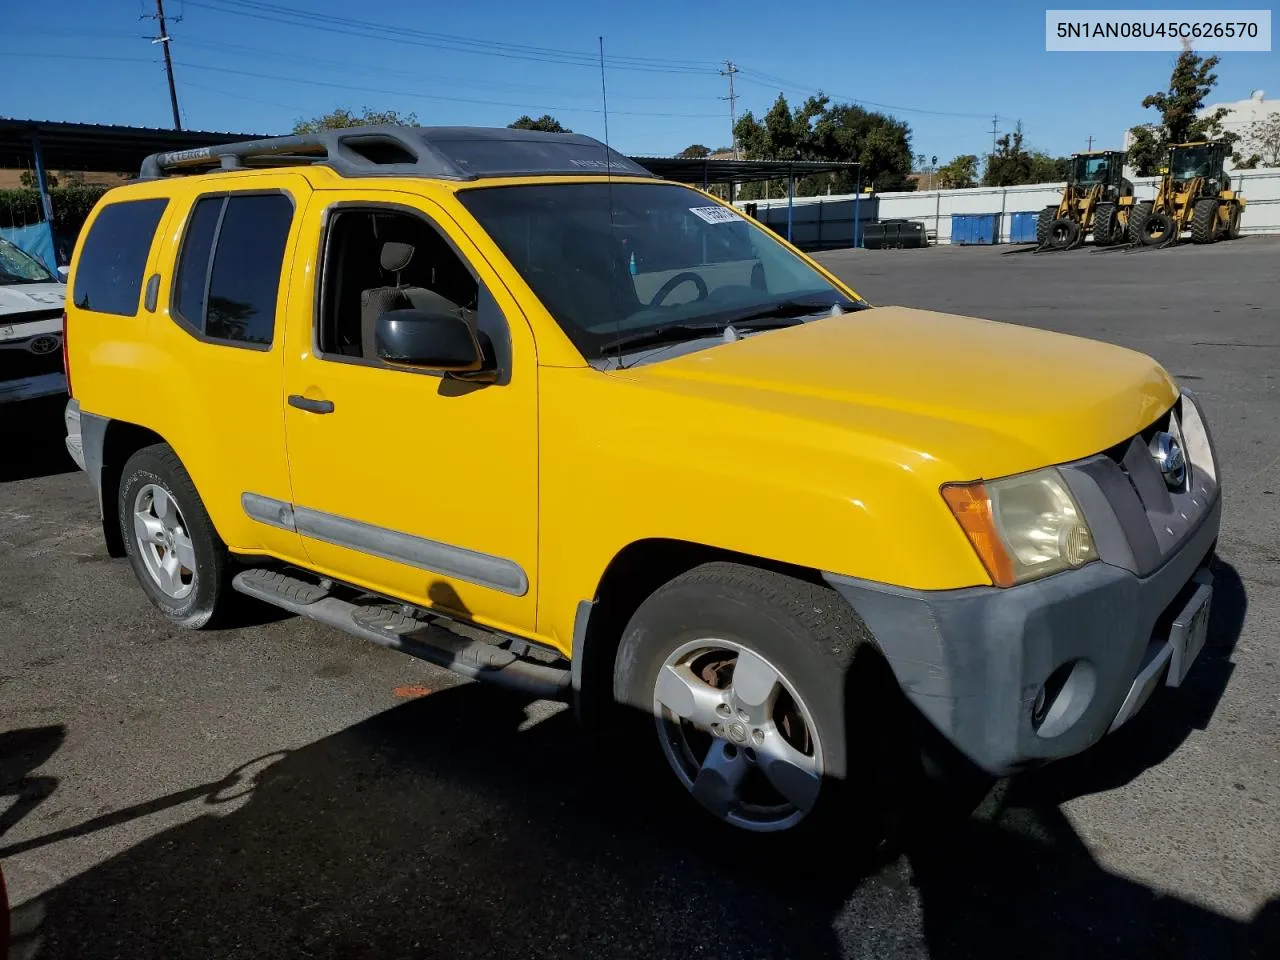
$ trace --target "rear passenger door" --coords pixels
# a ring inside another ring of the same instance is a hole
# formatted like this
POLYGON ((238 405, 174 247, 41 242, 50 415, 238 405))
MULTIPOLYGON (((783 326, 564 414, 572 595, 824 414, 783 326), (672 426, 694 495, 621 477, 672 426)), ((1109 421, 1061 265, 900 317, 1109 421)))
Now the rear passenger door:
POLYGON ((158 310, 151 340, 162 356, 148 367, 153 381, 148 385, 159 431, 170 441, 187 468, 221 536, 234 551, 270 553, 297 561, 303 551, 293 530, 255 520, 245 491, 287 499, 289 487, 282 400, 284 335, 282 323, 300 216, 311 190, 300 176, 277 175, 270 177, 203 178, 175 211, 167 236, 168 254, 160 262, 169 266, 154 277, 158 310))

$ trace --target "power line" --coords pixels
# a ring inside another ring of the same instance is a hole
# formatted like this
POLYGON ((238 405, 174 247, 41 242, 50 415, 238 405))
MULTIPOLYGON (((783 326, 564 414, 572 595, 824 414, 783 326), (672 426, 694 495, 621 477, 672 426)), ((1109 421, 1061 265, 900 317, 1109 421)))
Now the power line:
POLYGON ((929 115, 968 118, 983 118, 987 114, 936 110, 884 103, 845 95, 837 92, 827 91, 773 75, 750 69, 740 69, 739 71, 745 80, 762 87, 783 87, 814 94, 825 94, 839 100, 859 105, 894 111, 929 115))
MULTIPOLYGON (((343 35, 394 42, 414 46, 511 59, 596 68, 595 57, 592 53, 501 42, 419 30, 395 24, 386 24, 322 14, 283 5, 245 0, 221 0, 216 4, 190 0, 190 6, 217 12, 343 35)), ((694 61, 665 60, 657 58, 619 57, 610 59, 615 69, 649 72, 689 74, 693 73, 714 74, 714 67, 694 61)))
MULTIPOLYGON (((216 41, 184 38, 184 46, 226 52, 234 56, 255 57, 260 63, 264 58, 328 67, 340 67, 347 71, 358 70, 384 77, 399 77, 420 81, 435 81, 471 87, 510 91, 514 88, 510 82, 488 81, 472 77, 429 74, 412 71, 387 69, 379 66, 354 64, 350 61, 279 52, 262 48, 216 41)), ((595 94, 583 87, 580 91, 570 87, 522 83, 516 89, 523 91, 538 91, 572 97, 596 98, 595 94)), ((694 97, 663 95, 638 95, 614 94, 615 100, 671 101, 707 101, 724 99, 712 96, 694 97)))
MULTIPOLYGON (((348 91, 437 101, 508 107, 519 109, 600 114, 600 108, 586 108, 561 105, 537 104, 456 97, 344 84, 326 81, 296 78, 179 61, 178 65, 186 69, 192 69, 280 82, 299 83, 311 86, 319 86, 348 91)), ((622 115, 663 118, 704 119, 719 118, 722 114, 706 113, 702 114, 636 111, 610 111, 616 115, 622 115)))

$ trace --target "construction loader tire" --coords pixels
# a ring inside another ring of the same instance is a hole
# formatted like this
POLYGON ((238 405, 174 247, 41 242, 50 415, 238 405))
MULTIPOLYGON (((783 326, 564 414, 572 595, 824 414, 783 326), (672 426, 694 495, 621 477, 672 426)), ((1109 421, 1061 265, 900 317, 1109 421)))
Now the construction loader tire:
POLYGON ((1036 240, 1038 245, 1042 247, 1046 246, 1048 239, 1050 226, 1056 218, 1057 210, 1057 206, 1050 206, 1043 209, 1038 216, 1036 226, 1036 240))
POLYGON ((1141 242, 1145 229, 1146 221, 1151 216, 1152 206, 1152 201, 1144 201, 1135 204, 1129 215, 1128 232, 1129 241, 1136 244, 1141 242))
POLYGON ((1218 217, 1219 201, 1215 198, 1205 198, 1196 202, 1193 207, 1190 228, 1192 242, 1198 244, 1206 244, 1214 242, 1217 238, 1216 228, 1218 217))
POLYGON ((1050 223, 1046 242, 1048 247, 1055 250, 1065 250, 1073 248, 1081 238, 1081 227, 1078 222, 1067 218, 1057 218, 1050 223))
POLYGON ((1094 245, 1100 247, 1110 246, 1122 240, 1122 233, 1118 230, 1117 211, 1116 205, 1111 203, 1099 203, 1095 211, 1093 231, 1094 245))
POLYGON ((1173 218, 1162 212, 1152 212, 1145 219, 1141 227, 1139 237, 1142 244, 1148 246, 1160 246, 1177 240, 1176 229, 1173 218))

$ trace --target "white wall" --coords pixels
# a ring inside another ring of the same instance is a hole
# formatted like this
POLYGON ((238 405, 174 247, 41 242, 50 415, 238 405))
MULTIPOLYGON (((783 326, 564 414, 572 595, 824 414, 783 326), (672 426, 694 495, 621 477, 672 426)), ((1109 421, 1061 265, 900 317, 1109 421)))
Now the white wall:
MULTIPOLYGON (((1001 219, 1000 242, 1008 242, 1013 213, 1034 212, 1058 203, 1064 184, 1015 185, 1007 188, 984 188, 876 194, 874 203, 862 203, 863 217, 883 220, 903 218, 922 221, 931 232, 936 228, 938 244, 951 242, 951 214, 1006 214, 1001 219)), ((1280 168, 1232 172, 1232 186, 1246 197, 1247 203, 1242 220, 1242 234, 1280 234, 1280 168)), ((794 200, 793 218, 798 221, 811 219, 812 213, 801 209, 819 202, 830 205, 852 201, 852 195, 798 198, 794 200)), ((1153 198, 1158 177, 1134 178, 1135 195, 1139 200, 1153 198)), ((787 200, 756 201, 758 211, 787 208, 787 200)))

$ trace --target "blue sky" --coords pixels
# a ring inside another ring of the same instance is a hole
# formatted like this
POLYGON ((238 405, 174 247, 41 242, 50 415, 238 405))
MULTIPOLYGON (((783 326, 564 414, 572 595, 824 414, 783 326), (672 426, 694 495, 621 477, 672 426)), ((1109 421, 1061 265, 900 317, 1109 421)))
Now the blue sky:
MULTIPOLYGON (((574 130, 601 136, 600 75, 593 61, 599 35, 605 36, 611 143, 629 154, 670 154, 695 141, 714 147, 730 142, 724 59, 736 62, 739 109, 763 113, 781 90, 795 103, 816 89, 893 114, 911 123, 913 150, 946 161, 956 154, 989 152, 993 113, 1004 131, 1021 118, 1028 143, 1055 154, 1114 145, 1119 148, 1124 128, 1150 118, 1139 101, 1167 81, 1173 53, 1048 53, 1044 51, 1044 5, 1024 2, 859 4, 851 2, 792 5, 762 0, 656 0, 629 4, 564 0, 480 0, 447 4, 408 0, 166 0, 180 102, 186 127, 259 133, 288 132, 294 120, 342 106, 414 110, 422 123, 504 125, 523 113, 551 113, 574 130)), ((158 126, 170 125, 170 111, 159 47, 144 38, 154 34, 154 0, 63 0, 40 15, 37 4, 7 4, 0 59, 12 73, 0 110, 13 117, 158 126)), ((1224 53, 1215 100, 1240 100, 1258 86, 1280 97, 1280 54, 1224 53)), ((1169 8, 1130 1, 1122 6, 1169 8)))

